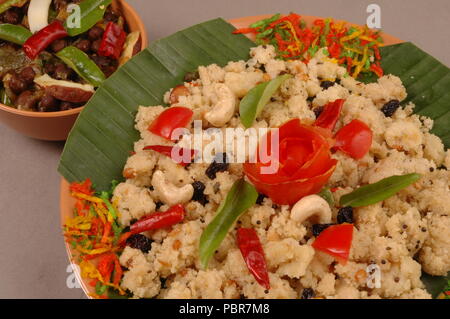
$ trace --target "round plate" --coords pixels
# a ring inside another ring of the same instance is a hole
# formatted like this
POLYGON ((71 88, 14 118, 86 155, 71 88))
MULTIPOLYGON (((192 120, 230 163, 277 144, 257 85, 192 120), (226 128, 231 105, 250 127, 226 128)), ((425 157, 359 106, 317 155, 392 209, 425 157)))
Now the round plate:
MULTIPOLYGON (((73 208, 75 204, 75 199, 71 197, 69 189, 69 183, 62 177, 60 187, 60 209, 61 227, 63 227, 65 221, 73 216, 73 208)), ((270 15, 265 15, 261 16, 252 16, 228 20, 230 23, 237 28, 247 27, 255 22, 272 16, 270 15)), ((88 280, 81 278, 79 271, 74 271, 80 283, 83 290, 88 298, 91 298, 90 294, 94 293, 94 288, 88 285, 88 280)), ((384 33, 382 35, 385 45, 391 45, 405 42, 395 37, 384 33)), ((76 253, 67 242, 66 245, 66 250, 70 261, 72 261, 76 255, 76 253)), ((306 21, 308 25, 311 25, 313 21, 321 17, 309 16, 302 16, 302 19, 306 21)), ((349 25, 354 25, 356 24, 346 23, 349 25)))

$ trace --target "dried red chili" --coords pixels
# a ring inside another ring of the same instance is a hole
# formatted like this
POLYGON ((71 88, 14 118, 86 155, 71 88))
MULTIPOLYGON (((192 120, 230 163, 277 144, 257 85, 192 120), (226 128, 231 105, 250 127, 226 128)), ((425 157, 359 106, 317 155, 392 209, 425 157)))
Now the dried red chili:
POLYGON ((112 22, 109 22, 104 32, 98 52, 100 56, 110 57, 115 59, 119 59, 125 43, 126 39, 126 34, 122 27, 112 22))
POLYGON ((24 52, 29 58, 33 60, 54 41, 68 36, 68 34, 63 25, 59 20, 55 20, 55 21, 39 31, 33 35, 24 43, 23 48, 24 52))
POLYGON ((160 212, 154 213, 144 217, 132 225, 131 224, 130 230, 132 234, 141 233, 145 231, 158 229, 165 228, 171 226, 180 222, 184 219, 185 214, 185 210, 182 205, 178 204, 178 205, 173 206, 164 212, 160 212))
POLYGON ((239 248, 249 270, 259 284, 269 291, 270 288, 270 281, 267 266, 263 249, 255 229, 241 228, 237 230, 237 241, 239 248))

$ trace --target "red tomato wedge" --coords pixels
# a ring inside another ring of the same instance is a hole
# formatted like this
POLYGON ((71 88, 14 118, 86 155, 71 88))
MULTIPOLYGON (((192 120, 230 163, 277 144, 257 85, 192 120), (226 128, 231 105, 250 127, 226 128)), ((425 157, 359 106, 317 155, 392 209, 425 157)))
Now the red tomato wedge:
POLYGON ((345 100, 341 99, 336 100, 336 101, 328 103, 324 108, 324 109, 320 115, 317 119, 314 125, 318 127, 320 127, 331 130, 332 131, 335 127, 338 120, 340 116, 345 100))
POLYGON ((373 138, 373 134, 371 130, 364 122, 358 120, 354 120, 342 128, 336 135, 335 140, 336 138, 335 148, 345 153, 355 159, 360 159, 364 157, 369 151, 371 147, 373 138))
POLYGON ((341 264, 345 264, 348 260, 352 243, 353 233, 353 224, 343 224, 341 225, 337 225, 331 226, 321 232, 312 245, 315 249, 323 252, 336 258, 341 264))
POLYGON ((269 290, 270 288, 270 282, 264 252, 258 236, 255 230, 247 228, 239 228, 237 231, 237 242, 243 257, 249 270, 252 274, 257 282, 266 289, 269 290))
POLYGON ((172 136, 173 132, 177 129, 186 127, 192 119, 193 113, 191 109, 184 107, 172 107, 163 111, 150 125, 148 130, 154 134, 162 137, 168 140, 176 140, 177 137, 172 136))

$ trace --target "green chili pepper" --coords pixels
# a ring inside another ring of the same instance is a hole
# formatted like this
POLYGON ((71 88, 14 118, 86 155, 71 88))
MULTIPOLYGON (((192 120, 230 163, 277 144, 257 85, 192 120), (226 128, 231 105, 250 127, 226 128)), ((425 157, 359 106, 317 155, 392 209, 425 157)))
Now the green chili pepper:
POLYGON ((251 127, 254 121, 268 102, 273 95, 284 82, 288 79, 292 77, 292 75, 286 74, 277 77, 271 81, 262 83, 256 86, 256 87, 249 91, 247 95, 241 100, 239 108, 241 121, 246 128, 251 127))
POLYGON ((24 0, 8 0, 1 4, 0 5, 0 14, 8 10, 14 5, 18 4, 22 2, 24 2, 24 0))
POLYGON ((104 14, 107 8, 112 2, 112 0, 83 0, 79 5, 80 13, 80 17, 79 22, 76 18, 76 14, 72 17, 70 14, 64 25, 68 33, 72 37, 83 33, 89 30, 96 24, 103 19, 104 14))
POLYGON ((109 201, 109 196, 108 192, 104 192, 106 191, 102 192, 100 198, 101 198, 103 202, 106 206, 108 210, 111 214, 114 219, 117 219, 118 214, 117 213, 115 209, 111 204, 110 199, 109 201))
POLYGON ((72 46, 68 46, 62 50, 57 53, 56 55, 84 79, 91 84, 96 87, 100 86, 106 77, 99 67, 90 59, 88 55, 77 48, 72 46))
POLYGON ((351 193, 341 197, 340 202, 340 206, 347 207, 345 206, 358 207, 368 206, 387 199, 394 195, 401 190, 409 186, 417 181, 421 178, 420 174, 413 173, 411 174, 400 176, 393 176, 382 180, 376 183, 363 186, 351 193))
POLYGON ((257 28, 264 27, 277 20, 281 17, 281 14, 276 14, 270 18, 264 19, 256 22, 250 25, 250 28, 257 28))
POLYGON ((95 288, 95 290, 96 294, 100 296, 104 294, 107 290, 108 286, 104 285, 99 281, 97 281, 95 288))
POLYGON ((32 36, 32 35, 31 31, 30 31, 24 27, 18 25, 8 24, 0 24, 0 39, 17 44, 22 45, 23 45, 28 38, 32 36))
POLYGON ((0 103, 8 106, 12 106, 12 101, 8 95, 7 94, 5 89, 1 89, 0 92, 0 103))
POLYGON ((234 183, 227 196, 221 204, 213 220, 209 224, 203 232, 200 239, 200 246, 199 250, 200 254, 200 260, 202 267, 206 269, 210 259, 221 243, 226 236, 229 230, 242 213, 243 213, 255 204, 258 196, 258 193, 254 187, 243 179, 240 179, 234 183))

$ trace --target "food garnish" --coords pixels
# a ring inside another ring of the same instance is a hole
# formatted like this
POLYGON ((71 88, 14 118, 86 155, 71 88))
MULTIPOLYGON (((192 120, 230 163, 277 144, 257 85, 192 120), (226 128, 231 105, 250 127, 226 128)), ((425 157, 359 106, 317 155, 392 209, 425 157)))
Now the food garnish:
POLYGON ((334 200, 332 192, 329 188, 324 188, 322 191, 317 194, 318 195, 327 201, 328 205, 329 204, 331 208, 332 207, 334 206, 334 200))
POLYGON ((270 288, 270 283, 264 251, 256 231, 254 229, 244 228, 239 228, 237 231, 237 243, 249 271, 253 275, 257 282, 267 290, 271 289, 270 288))
POLYGON ((159 229, 168 227, 176 224, 181 222, 184 218, 185 214, 185 210, 182 205, 178 204, 169 208, 167 211, 154 213, 144 217, 135 223, 131 225, 130 230, 131 234, 136 234, 151 230, 159 229))
POLYGON ((234 183, 231 189, 224 200, 222 202, 215 215, 214 219, 210 222, 201 235, 199 248, 200 260, 202 267, 206 270, 210 259, 218 248, 232 226, 239 217, 248 209, 255 204, 258 194, 254 187, 243 179, 240 179, 234 183))
POLYGON ((68 46, 57 53, 56 55, 63 61, 81 77, 86 81, 96 87, 100 86, 106 78, 105 75, 97 65, 91 60, 87 54, 77 48, 73 46, 68 46))
POLYGON ((53 42, 59 39, 66 37, 68 34, 61 22, 57 20, 55 21, 39 31, 26 40, 23 46, 23 49, 27 56, 32 60, 36 59, 39 54, 44 50, 53 42))
MULTIPOLYGON (((282 125, 279 129, 279 143, 280 147, 278 156, 279 160, 279 166, 275 173, 271 174, 264 174, 262 169, 271 165, 271 163, 262 163, 258 157, 256 163, 244 163, 244 171, 248 179, 254 184, 258 191, 270 197, 275 203, 285 205, 287 204, 292 205, 302 198, 308 195, 315 194, 322 189, 336 168, 337 161, 331 158, 331 153, 330 134, 327 130, 301 124, 299 119, 294 119, 282 125)), ((260 148, 268 150, 271 150, 271 131, 262 140, 258 148, 257 155, 260 148)))
POLYGON ((109 22, 106 27, 103 36, 98 52, 100 56, 110 57, 115 59, 119 59, 126 40, 126 35, 122 27, 112 22, 109 22))
POLYGON ((193 115, 193 111, 191 109, 183 107, 172 107, 163 111, 150 125, 148 130, 154 134, 162 137, 168 140, 174 140, 179 137, 173 137, 172 133, 177 129, 186 127, 191 120, 193 115))
POLYGON ((340 116, 341 111, 344 104, 345 100, 341 99, 336 100, 336 101, 328 103, 324 108, 320 115, 316 120, 314 124, 315 126, 324 128, 332 131, 335 127, 338 120, 340 116))
POLYGON ((363 158, 369 151, 372 145, 373 134, 371 130, 364 122, 358 120, 354 120, 342 128, 338 131, 335 137, 336 141, 334 148, 341 151, 345 153, 351 157, 357 160, 363 158))
POLYGON ((243 125, 247 128, 251 127, 255 119, 256 119, 270 99, 284 82, 293 76, 289 74, 285 74, 277 77, 270 81, 261 83, 254 88, 250 90, 246 96, 242 99, 239 106, 240 118, 243 125))
POLYGON ((315 249, 323 252, 332 256, 336 258, 339 263, 346 264, 349 258, 353 235, 353 224, 343 224, 341 225, 335 225, 327 226, 320 234, 315 240, 312 245, 315 249))
POLYGON ((349 194, 342 196, 340 200, 340 206, 362 207, 371 205, 386 200, 405 188, 415 183, 421 178, 421 174, 414 173, 400 176, 392 176, 384 179, 376 183, 363 186, 349 194))
POLYGON ((312 26, 308 27, 298 14, 293 13, 282 17, 279 13, 268 19, 260 20, 246 28, 235 30, 233 34, 245 34, 250 33, 256 35, 256 45, 270 44, 274 46, 280 59, 289 60, 299 59, 307 63, 320 48, 328 48, 325 52, 331 60, 347 68, 348 73, 356 79, 361 73, 374 73, 380 78, 384 73, 380 63, 381 57, 379 48, 383 45, 383 41, 378 31, 373 31, 366 27, 354 26, 348 27, 345 22, 337 22, 330 18, 315 20, 312 26))
POLYGON ((66 21, 65 24, 66 29, 71 37, 79 35, 89 30, 101 20, 103 19, 105 13, 107 8, 112 4, 112 0, 84 0, 79 4, 80 12, 80 24, 78 25, 74 23, 67 23, 73 21, 66 21))
POLYGON ((19 45, 23 45, 27 40, 29 38, 33 35, 32 34, 29 30, 24 27, 18 25, 8 24, 0 24, 0 39, 3 40, 11 42, 19 45))
POLYGON ((118 258, 118 254, 123 250, 125 239, 121 237, 124 229, 119 226, 117 213, 113 203, 111 203, 110 198, 112 193, 103 192, 100 197, 96 195, 92 187, 92 182, 88 179, 81 183, 71 183, 70 188, 73 197, 77 199, 74 211, 74 216, 65 222, 64 229, 64 235, 68 244, 79 254, 77 258, 79 262, 80 270, 83 277, 91 279, 90 285, 97 288, 94 297, 99 298, 105 298, 104 293, 106 293, 108 287, 116 289, 121 295, 125 295, 125 291, 120 288, 120 281, 123 273, 118 258))

